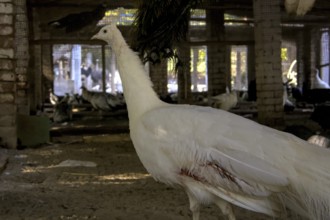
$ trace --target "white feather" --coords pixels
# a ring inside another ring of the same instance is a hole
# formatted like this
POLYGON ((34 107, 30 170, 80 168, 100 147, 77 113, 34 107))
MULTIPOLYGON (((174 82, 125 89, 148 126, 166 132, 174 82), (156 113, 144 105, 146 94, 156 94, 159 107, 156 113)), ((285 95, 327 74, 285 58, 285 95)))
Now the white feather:
MULTIPOLYGON (((186 105, 170 105, 159 100, 138 56, 131 50, 125 42, 120 32, 115 25, 104 26, 94 37, 108 42, 116 54, 119 71, 122 79, 129 117, 130 135, 137 153, 141 161, 150 174, 157 180, 168 184, 181 186, 187 191, 191 204, 194 220, 199 218, 199 204, 208 203, 223 204, 223 200, 250 210, 276 216, 283 211, 281 203, 299 213, 313 219, 322 220, 330 218, 329 206, 330 202, 330 175, 328 171, 330 164, 330 151, 315 146, 292 135, 266 127, 244 118, 225 111, 211 108, 186 105)), ((227 206, 224 210, 232 220, 234 217, 227 206)))
POLYGON ((330 87, 328 84, 329 83, 327 83, 320 78, 319 74, 319 70, 317 69, 315 69, 314 81, 312 83, 311 88, 314 89, 329 89, 330 87))
POLYGON ((298 16, 302 16, 306 14, 313 6, 315 2, 315 0, 285 0, 284 4, 285 6, 285 8, 288 14, 293 14, 298 16))
POLYGON ((238 102, 238 97, 237 91, 228 92, 230 91, 228 90, 224 93, 211 97, 212 102, 213 102, 212 106, 216 108, 222 109, 227 111, 236 106, 238 102))
POLYGON ((315 0, 299 0, 299 2, 296 13, 298 16, 302 16, 306 14, 313 6, 315 2, 315 0))
POLYGON ((285 0, 284 4, 285 6, 285 8, 288 14, 295 14, 300 0, 285 0))

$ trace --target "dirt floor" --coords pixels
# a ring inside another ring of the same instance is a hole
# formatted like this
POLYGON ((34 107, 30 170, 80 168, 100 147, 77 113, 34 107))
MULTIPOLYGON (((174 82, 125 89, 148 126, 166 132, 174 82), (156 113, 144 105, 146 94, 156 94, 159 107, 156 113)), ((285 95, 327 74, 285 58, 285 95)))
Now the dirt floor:
MULTIPOLYGON (((61 135, 53 139, 51 143, 34 148, 29 148, 22 150, 10 150, 0 149, 0 155, 7 157, 7 162, 0 176, 0 220, 56 220, 60 219, 73 220, 93 219, 106 220, 188 220, 192 219, 187 197, 181 189, 174 189, 163 184, 155 182, 146 172, 139 160, 127 133, 123 134, 101 135, 96 134, 92 136, 83 135, 67 136, 61 135)), ((269 220, 273 219, 260 214, 253 213, 239 208, 234 208, 237 219, 246 220, 269 220)), ((217 207, 203 207, 201 214, 201 220, 216 220, 225 219, 217 207)))

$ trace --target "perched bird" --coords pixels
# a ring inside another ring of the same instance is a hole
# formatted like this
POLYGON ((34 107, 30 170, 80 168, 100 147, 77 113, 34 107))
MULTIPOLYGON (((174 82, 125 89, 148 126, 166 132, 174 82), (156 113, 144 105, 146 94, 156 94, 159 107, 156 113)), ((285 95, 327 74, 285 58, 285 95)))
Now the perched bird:
POLYGON ((125 98, 128 110, 130 133, 131 138, 137 153, 144 166, 155 180, 174 186, 181 186, 188 195, 193 216, 193 220, 199 220, 200 208, 202 204, 215 203, 230 220, 234 220, 235 216, 230 203, 256 212, 264 213, 271 216, 280 216, 285 213, 282 209, 286 206, 306 217, 319 220, 330 219, 330 151, 317 147, 295 136, 262 125, 234 114, 222 110, 206 107, 187 105, 174 105, 161 101, 153 89, 152 84, 137 54, 132 51, 125 41, 120 32, 113 23, 102 28, 93 38, 103 40, 109 43, 116 55, 120 75, 122 80, 125 98))
POLYGON ((107 8, 105 4, 99 4, 95 9, 90 11, 86 11, 79 13, 70 14, 64 17, 57 20, 52 21, 48 23, 49 26, 61 29, 64 28, 67 34, 68 33, 78 31, 87 26, 95 24, 104 17, 107 8))
POLYGON ((321 79, 319 74, 319 70, 315 68, 315 70, 314 81, 313 81, 311 86, 313 90, 314 89, 330 89, 330 86, 327 84, 329 83, 327 83, 321 79))
POLYGON ((49 100, 52 105, 56 105, 59 101, 59 98, 54 94, 52 89, 49 89, 49 100))
POLYGON ((236 106, 238 102, 238 96, 237 91, 231 91, 231 93, 227 87, 226 89, 226 93, 223 93, 216 96, 211 97, 212 102, 213 102, 212 106, 216 108, 222 109, 228 111, 232 108, 236 106))
POLYGON ((81 87, 82 91, 82 98, 87 101, 90 102, 94 109, 105 111, 109 111, 114 110, 124 105, 123 100, 118 97, 112 94, 107 93, 99 92, 88 91, 84 86, 81 87))
POLYGON ((284 4, 285 6, 285 8, 288 14, 293 14, 298 16, 302 16, 306 14, 313 6, 315 2, 315 0, 285 0, 284 4))
POLYGON ((53 121, 57 123, 61 123, 63 122, 70 121, 72 118, 72 101, 71 97, 67 92, 66 95, 59 101, 54 105, 53 117, 53 121))
POLYGON ((289 100, 288 96, 288 92, 287 92, 291 79, 287 80, 282 76, 283 84, 283 101, 284 111, 288 112, 289 111, 293 111, 295 107, 295 105, 289 100))

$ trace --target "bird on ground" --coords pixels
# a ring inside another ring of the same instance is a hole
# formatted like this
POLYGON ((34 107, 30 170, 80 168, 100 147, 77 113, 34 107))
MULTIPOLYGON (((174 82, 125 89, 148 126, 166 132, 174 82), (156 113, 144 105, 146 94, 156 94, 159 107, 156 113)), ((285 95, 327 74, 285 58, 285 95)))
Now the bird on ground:
POLYGON ((315 68, 314 82, 313 80, 312 85, 312 89, 330 89, 330 88, 329 84, 324 81, 320 78, 319 71, 319 70, 315 68))
POLYGON ((71 96, 67 93, 66 92, 65 96, 54 104, 53 115, 53 121, 57 123, 67 122, 68 121, 72 120, 72 101, 71 96))
POLYGON ((100 4, 94 9, 90 11, 86 11, 78 13, 70 14, 66 16, 53 21, 50 21, 48 24, 49 26, 61 29, 64 28, 67 34, 68 33, 78 31, 87 26, 89 26, 95 24, 104 17, 107 7, 105 4, 100 4))
POLYGON ((226 89, 226 93, 224 93, 211 97, 212 102, 213 102, 212 106, 216 108, 222 109, 228 111, 232 108, 236 106, 238 102, 238 96, 237 91, 229 91, 228 86, 226 89))
POLYGON ((49 89, 49 100, 52 105, 56 105, 59 101, 59 98, 54 94, 52 89, 49 89))
POLYGON ((283 86, 283 101, 284 111, 288 112, 289 111, 293 111, 295 107, 295 105, 289 100, 288 93, 289 83, 293 80, 291 79, 286 79, 286 77, 282 76, 283 86))
POLYGON ((236 219, 231 204, 250 210, 273 216, 280 216, 285 213, 284 205, 298 213, 311 219, 321 220, 330 219, 330 174, 328 170, 330 166, 330 151, 315 146, 293 135, 267 127, 229 112, 209 107, 169 104, 160 100, 152 87, 151 81, 138 55, 131 50, 115 24, 111 24, 102 28, 92 38, 106 41, 111 47, 117 58, 118 68, 122 81, 129 119, 130 136, 136 151, 143 165, 155 180, 174 186, 181 186, 186 192, 189 199, 193 220, 198 220, 201 204, 216 204, 230 220, 236 219))
POLYGON ((115 110, 119 108, 124 106, 123 100, 115 95, 108 93, 99 92, 89 91, 83 86, 81 87, 82 91, 82 98, 87 101, 90 102, 94 109, 104 111, 108 111, 115 110))
POLYGON ((315 0, 285 0, 284 5, 286 10, 288 14, 291 14, 299 16, 304 16, 313 6, 315 2, 315 0))

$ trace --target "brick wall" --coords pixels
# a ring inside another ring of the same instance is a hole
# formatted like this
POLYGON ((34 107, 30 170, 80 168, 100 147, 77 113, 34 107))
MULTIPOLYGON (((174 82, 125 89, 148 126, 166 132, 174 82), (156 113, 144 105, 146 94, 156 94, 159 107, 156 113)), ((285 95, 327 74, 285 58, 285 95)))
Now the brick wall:
POLYGON ((314 77, 315 75, 314 69, 317 65, 317 61, 321 58, 319 58, 320 44, 319 45, 320 33, 318 28, 312 28, 307 26, 302 30, 297 33, 297 61, 298 79, 298 83, 299 87, 305 86, 309 90, 315 79, 314 77))
POLYGON ((304 35, 303 31, 300 30, 297 34, 297 44, 296 42, 297 48, 297 74, 298 80, 297 78, 299 88, 303 88, 304 78, 304 61, 303 63, 305 55, 310 53, 306 51, 304 45, 304 35))
POLYGON ((153 83, 153 87, 157 94, 161 96, 165 96, 167 93, 167 62, 168 61, 164 60, 159 64, 155 64, 155 65, 150 64, 150 76, 151 80, 153 83))
MULTIPOLYGON (((307 87, 311 89, 310 85, 314 84, 315 78, 315 69, 316 67, 320 70, 317 64, 320 58, 320 33, 318 28, 308 28, 307 31, 309 31, 310 38, 306 38, 310 40, 309 42, 305 42, 305 44, 309 44, 310 46, 310 53, 309 64, 309 68, 308 70, 306 66, 306 73, 304 73, 308 75, 305 75, 306 79, 310 79, 308 80, 311 84, 307 87)), ((307 52, 305 51, 304 51, 305 53, 307 52)))
POLYGON ((16 65, 15 70, 17 77, 17 85, 16 98, 17 112, 20 114, 29 115, 28 94, 28 80, 27 73, 29 57, 28 38, 28 26, 27 15, 26 0, 13 0, 15 7, 15 22, 14 26, 15 30, 15 48, 14 46, 15 51, 16 65))
POLYGON ((257 91, 258 121, 263 124, 271 126, 279 126, 283 124, 283 89, 281 63, 281 30, 280 21, 281 17, 280 8, 281 0, 254 0, 255 35, 255 47, 256 75, 257 91))
MULTIPOLYGON (((217 95, 221 93, 225 92, 227 84, 228 84, 227 79, 227 74, 229 74, 227 67, 228 67, 227 60, 227 47, 221 44, 217 44, 213 45, 209 45, 207 48, 207 53, 208 61, 207 59, 208 73, 208 95, 211 96, 217 95)), ((225 36, 224 19, 224 15, 222 10, 209 10, 206 15, 207 17, 207 35, 209 40, 214 41, 219 41, 224 40, 225 36)))
POLYGON ((16 118, 17 112, 28 114, 27 89, 27 72, 28 48, 26 9, 25 0, 0 0, 0 139, 0 146, 11 148, 15 148, 17 143, 16 124, 16 118))
POLYGON ((180 58, 183 64, 183 66, 178 69, 178 103, 186 104, 191 102, 192 93, 191 92, 191 83, 190 62, 190 58, 191 60, 190 53, 190 46, 187 44, 183 43, 178 46, 177 50, 180 58))

